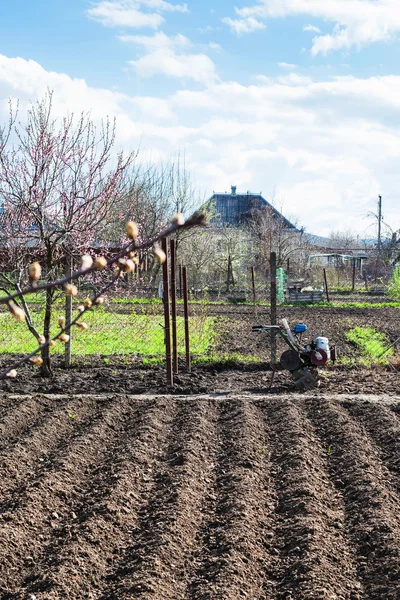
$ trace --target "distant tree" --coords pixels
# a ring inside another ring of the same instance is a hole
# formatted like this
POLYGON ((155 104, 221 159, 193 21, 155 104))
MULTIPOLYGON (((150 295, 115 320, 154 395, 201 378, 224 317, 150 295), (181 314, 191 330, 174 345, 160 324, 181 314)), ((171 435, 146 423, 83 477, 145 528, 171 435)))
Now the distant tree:
POLYGON ((277 258, 277 266, 286 269, 288 259, 294 271, 301 268, 305 264, 306 256, 309 244, 303 229, 298 228, 294 229, 289 227, 286 219, 278 213, 272 208, 268 207, 260 211, 255 211, 252 216, 249 227, 254 239, 256 248, 256 261, 258 268, 266 268, 269 263, 269 257, 271 252, 276 252, 277 258))

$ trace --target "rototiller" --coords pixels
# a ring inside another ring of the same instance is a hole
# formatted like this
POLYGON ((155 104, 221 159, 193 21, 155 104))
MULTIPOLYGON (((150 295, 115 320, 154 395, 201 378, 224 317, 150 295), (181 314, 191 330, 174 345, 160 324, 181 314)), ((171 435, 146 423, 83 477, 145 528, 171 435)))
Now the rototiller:
POLYGON ((329 347, 329 339, 323 336, 323 332, 317 333, 309 342, 304 344, 302 339, 303 335, 308 329, 304 323, 298 323, 292 330, 285 318, 281 320, 282 325, 257 325, 252 328, 253 331, 264 331, 275 332, 283 338, 289 349, 282 353, 279 364, 273 367, 287 370, 293 375, 297 388, 303 390, 309 390, 315 388, 318 384, 318 367, 322 367, 329 361, 335 362, 336 358, 336 347, 329 347))

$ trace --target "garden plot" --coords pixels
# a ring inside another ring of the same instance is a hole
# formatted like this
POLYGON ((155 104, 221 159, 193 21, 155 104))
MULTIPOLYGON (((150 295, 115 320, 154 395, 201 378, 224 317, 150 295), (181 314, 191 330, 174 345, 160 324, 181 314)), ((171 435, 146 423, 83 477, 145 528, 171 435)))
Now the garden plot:
POLYGON ((400 440, 400 417, 398 401, 307 396, 272 396, 267 399, 251 395, 215 398, 137 397, 112 394, 105 396, 10 396, 0 399, 1 460, 0 503, 0 595, 2 599, 112 599, 181 600, 257 598, 264 599, 397 600, 400 576, 400 440))

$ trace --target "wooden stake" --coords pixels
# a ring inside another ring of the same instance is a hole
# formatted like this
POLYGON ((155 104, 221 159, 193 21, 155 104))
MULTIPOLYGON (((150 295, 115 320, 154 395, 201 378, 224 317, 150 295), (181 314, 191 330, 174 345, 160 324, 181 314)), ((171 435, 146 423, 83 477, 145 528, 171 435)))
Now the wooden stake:
POLYGON ((256 297, 255 280, 255 272, 254 267, 251 267, 252 286, 253 301, 255 305, 256 302, 256 297))
POLYGON ((184 303, 184 309, 185 331, 185 338, 186 360, 186 367, 188 372, 192 371, 191 370, 191 364, 190 345, 189 322, 189 301, 188 286, 187 269, 184 265, 182 269, 183 279, 184 303))
POLYGON ((179 268, 179 285, 180 299, 183 299, 184 294, 183 285, 183 267, 180 263, 179 268))
POLYGON ((177 306, 176 299, 177 301, 176 284, 176 240, 172 239, 170 241, 171 271, 171 301, 172 317, 172 347, 173 365, 173 369, 174 373, 178 373, 178 355, 177 332, 177 306))
POLYGON ((162 237, 162 249, 167 257, 163 265, 163 292, 164 314, 164 331, 165 335, 166 357, 167 379, 168 386, 173 386, 173 375, 172 362, 171 347, 170 324, 170 304, 169 281, 169 271, 168 248, 167 239, 162 237))
POLYGON ((329 291, 329 289, 327 279, 326 270, 325 268, 323 269, 324 275, 325 286, 327 301, 330 302, 329 291))

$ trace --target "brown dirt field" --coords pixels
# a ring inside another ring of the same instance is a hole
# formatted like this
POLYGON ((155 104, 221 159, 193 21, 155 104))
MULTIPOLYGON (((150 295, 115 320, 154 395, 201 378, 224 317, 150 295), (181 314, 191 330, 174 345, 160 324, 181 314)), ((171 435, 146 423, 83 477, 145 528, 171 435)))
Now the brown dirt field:
MULTIPOLYGON (((67 392, 73 394, 106 394, 115 393, 138 394, 164 394, 169 392, 182 395, 211 393, 246 392, 261 394, 298 393, 291 375, 285 371, 276 372, 271 388, 271 372, 269 363, 265 362, 243 364, 233 363, 229 365, 216 363, 208 366, 195 366, 189 374, 185 370, 185 366, 181 361, 179 374, 174 376, 174 387, 168 388, 165 365, 154 365, 145 367, 131 358, 123 357, 107 357, 107 365, 99 356, 75 361, 72 369, 66 370, 60 366, 60 359, 54 361, 54 378, 43 378, 38 375, 37 369, 30 365, 25 365, 19 369, 19 376, 14 379, 0 380, 0 392, 19 394, 37 393, 52 394, 62 394, 67 392)), ((324 369, 320 369, 319 389, 314 393, 373 394, 397 394, 400 390, 400 375, 398 370, 380 367, 372 368, 334 366, 330 365, 324 369)), ((265 334, 258 334, 259 344, 265 344, 265 334)), ((0 364, 8 365, 9 357, 0 361, 0 364)))
POLYGON ((162 396, 132 396, 116 393, 94 396, 3 395, 0 399, 0 593, 1 600, 111 599, 176 600, 396 600, 400 599, 400 397, 385 398, 315 395, 236 395, 192 397, 162 396))

